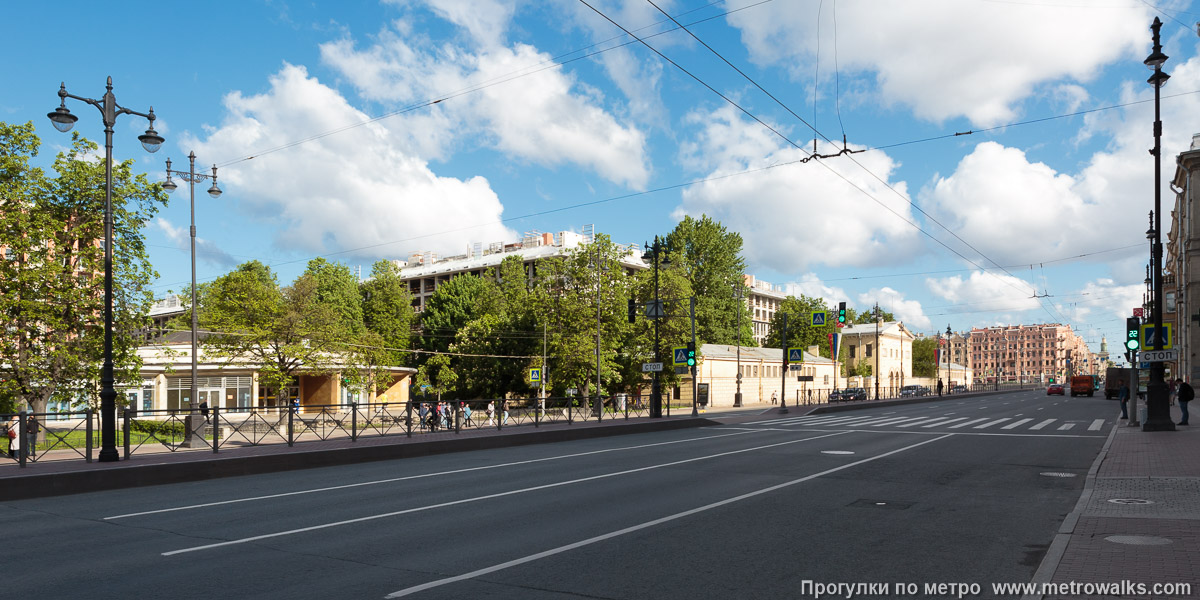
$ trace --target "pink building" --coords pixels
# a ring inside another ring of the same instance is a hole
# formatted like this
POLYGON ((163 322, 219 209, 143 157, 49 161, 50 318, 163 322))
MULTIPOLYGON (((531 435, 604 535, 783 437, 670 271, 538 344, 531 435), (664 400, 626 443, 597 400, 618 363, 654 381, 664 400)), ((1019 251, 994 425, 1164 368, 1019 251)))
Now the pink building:
POLYGON ((1002 326, 972 329, 969 336, 970 361, 977 381, 995 381, 998 376, 1004 381, 1031 381, 1044 382, 1052 378, 1059 382, 1073 374, 1096 374, 1099 369, 1096 356, 1091 353, 1083 339, 1072 331, 1071 326, 1058 324, 1002 326))

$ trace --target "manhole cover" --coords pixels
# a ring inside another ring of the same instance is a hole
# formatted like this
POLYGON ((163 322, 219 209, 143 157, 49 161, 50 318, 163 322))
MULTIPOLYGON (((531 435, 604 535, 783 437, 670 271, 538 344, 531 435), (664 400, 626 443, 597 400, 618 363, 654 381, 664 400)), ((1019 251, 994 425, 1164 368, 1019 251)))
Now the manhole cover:
POLYGON ((915 503, 900 501, 885 501, 866 499, 858 499, 847 506, 879 508, 898 510, 903 510, 911 507, 915 503))
POLYGON ((839 455, 851 455, 855 453, 853 451, 833 450, 820 451, 824 454, 839 455))
POLYGON ((1144 499, 1126 498, 1107 499, 1109 503, 1128 505, 1146 505, 1153 504, 1153 501, 1144 499))
POLYGON ((1124 535, 1113 535, 1105 538, 1105 540, 1116 543, 1130 545, 1141 545, 1145 546, 1158 545, 1164 545, 1171 544, 1173 541, 1167 538, 1152 536, 1124 535))
POLYGON ((1062 472, 1043 472, 1039 475, 1049 477, 1068 478, 1072 478, 1078 475, 1074 473, 1062 472))

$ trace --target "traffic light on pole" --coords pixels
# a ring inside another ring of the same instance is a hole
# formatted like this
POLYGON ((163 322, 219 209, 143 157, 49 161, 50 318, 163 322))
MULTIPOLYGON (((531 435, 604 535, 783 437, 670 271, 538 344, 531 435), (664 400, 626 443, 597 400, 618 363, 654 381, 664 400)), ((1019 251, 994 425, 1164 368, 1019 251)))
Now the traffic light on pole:
POLYGON ((840 302, 838 308, 838 315, 837 319, 839 324, 845 324, 847 320, 846 307, 846 302, 840 302))
POLYGON ((1140 327, 1139 320, 1135 317, 1128 317, 1126 326, 1127 334, 1125 345, 1126 349, 1131 352, 1137 352, 1140 347, 1140 327))
POLYGON ((633 299, 631 297, 628 301, 628 319, 629 323, 636 323, 636 312, 637 302, 633 299))
POLYGON ((696 365, 696 348, 694 342, 687 342, 687 366, 691 367, 696 365))

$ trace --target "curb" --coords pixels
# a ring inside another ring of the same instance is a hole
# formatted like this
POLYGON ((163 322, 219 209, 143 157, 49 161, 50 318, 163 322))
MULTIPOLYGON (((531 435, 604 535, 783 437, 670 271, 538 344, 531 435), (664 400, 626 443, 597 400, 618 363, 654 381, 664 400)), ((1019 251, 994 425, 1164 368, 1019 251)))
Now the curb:
POLYGON ((108 468, 49 474, 36 474, 3 478, 4 485, 0 487, 0 501, 18 500, 165 484, 191 482, 211 479, 427 456, 438 454, 481 450, 654 432, 714 426, 721 424, 706 418, 681 419, 597 427, 528 432, 506 435, 485 436, 330 449, 296 450, 271 455, 217 457, 210 460, 122 465, 108 468))

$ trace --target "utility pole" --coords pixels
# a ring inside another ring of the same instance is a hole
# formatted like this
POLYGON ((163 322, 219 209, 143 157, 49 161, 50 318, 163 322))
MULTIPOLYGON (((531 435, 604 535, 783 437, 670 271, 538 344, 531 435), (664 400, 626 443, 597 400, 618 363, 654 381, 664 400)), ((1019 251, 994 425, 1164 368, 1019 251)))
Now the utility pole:
POLYGON ((601 394, 601 289, 601 256, 599 244, 592 242, 596 245, 597 285, 596 291, 597 305, 596 353, 596 410, 598 417, 598 421, 602 421, 603 409, 603 398, 601 394))
POLYGON ((874 311, 875 331, 875 367, 874 371, 875 389, 875 400, 879 400, 879 377, 880 373, 879 366, 879 359, 880 351, 879 336, 880 316, 878 303, 876 302, 874 311))
MULTIPOLYGON (((693 399, 692 414, 693 418, 698 416, 698 380, 697 376, 698 368, 698 359, 695 364, 691 365, 690 369, 692 377, 692 384, 693 390, 692 397, 693 399)), ((696 299, 694 295, 690 299, 691 332, 692 348, 696 348, 696 322, 695 309, 696 299)))

